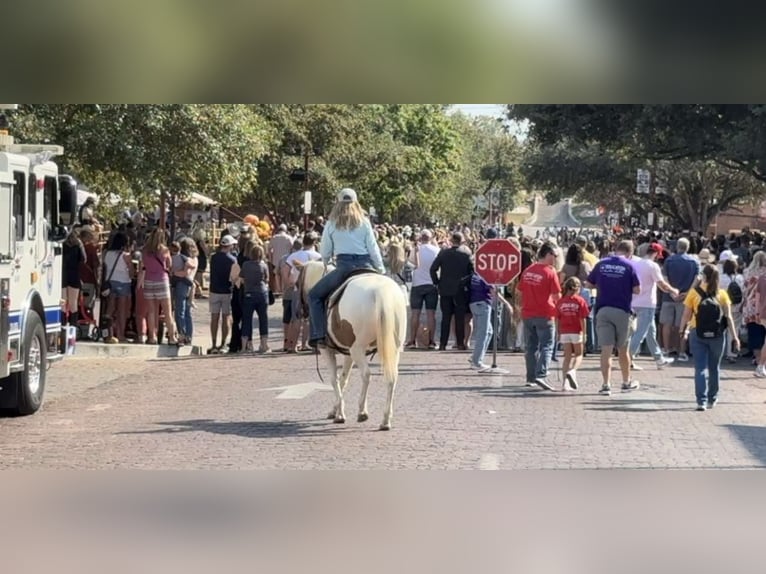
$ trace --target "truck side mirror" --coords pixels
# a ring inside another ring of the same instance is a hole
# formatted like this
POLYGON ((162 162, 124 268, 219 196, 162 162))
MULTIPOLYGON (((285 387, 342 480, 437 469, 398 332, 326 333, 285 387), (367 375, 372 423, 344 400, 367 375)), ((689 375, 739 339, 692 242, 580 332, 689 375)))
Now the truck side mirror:
POLYGON ((50 239, 55 242, 59 242, 63 241, 67 238, 68 234, 68 230, 66 226, 62 225, 51 225, 50 239))

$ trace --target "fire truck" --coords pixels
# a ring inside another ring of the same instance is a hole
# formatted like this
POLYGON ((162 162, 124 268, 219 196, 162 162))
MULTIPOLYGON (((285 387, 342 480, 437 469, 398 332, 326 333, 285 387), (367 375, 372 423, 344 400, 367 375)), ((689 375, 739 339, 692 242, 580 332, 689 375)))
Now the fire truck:
POLYGON ((0 410, 17 415, 32 415, 43 405, 47 373, 50 365, 66 356, 70 344, 62 318, 62 246, 75 219, 77 199, 76 189, 59 176, 58 168, 51 158, 63 155, 63 147, 56 145, 17 144, 8 131, 9 124, 4 111, 16 109, 17 104, 0 104, 0 410))

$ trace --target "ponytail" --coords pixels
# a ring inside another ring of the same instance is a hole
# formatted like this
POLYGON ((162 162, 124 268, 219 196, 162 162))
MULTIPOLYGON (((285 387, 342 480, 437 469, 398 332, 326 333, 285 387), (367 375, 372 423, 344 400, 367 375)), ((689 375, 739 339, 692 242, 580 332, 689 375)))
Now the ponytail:
POLYGON ((719 272, 716 266, 708 264, 703 269, 703 276, 704 276, 707 288, 707 294, 711 296, 716 296, 719 290, 720 278, 719 272))

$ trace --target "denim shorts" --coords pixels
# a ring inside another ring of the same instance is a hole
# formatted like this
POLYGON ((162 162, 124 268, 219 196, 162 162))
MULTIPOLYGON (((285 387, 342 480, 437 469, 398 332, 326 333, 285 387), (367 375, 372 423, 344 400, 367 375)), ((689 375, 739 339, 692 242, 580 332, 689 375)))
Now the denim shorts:
POLYGON ((117 282, 112 280, 110 283, 111 289, 111 293, 116 297, 129 297, 131 294, 132 283, 117 282))

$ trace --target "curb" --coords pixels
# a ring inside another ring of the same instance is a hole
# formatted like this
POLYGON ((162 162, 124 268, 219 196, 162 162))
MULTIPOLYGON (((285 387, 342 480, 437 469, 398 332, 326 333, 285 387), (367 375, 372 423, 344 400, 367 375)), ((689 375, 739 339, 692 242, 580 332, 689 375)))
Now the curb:
POLYGON ((201 346, 190 346, 178 347, 166 345, 124 344, 109 344, 78 341, 72 358, 124 358, 157 359, 197 356, 202 356, 205 352, 201 346))

